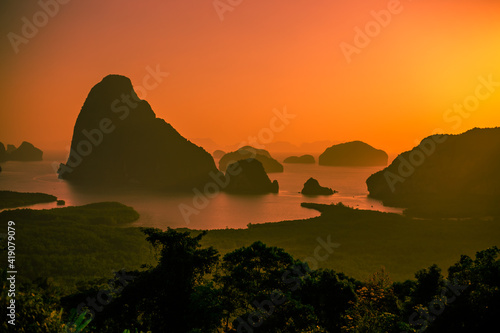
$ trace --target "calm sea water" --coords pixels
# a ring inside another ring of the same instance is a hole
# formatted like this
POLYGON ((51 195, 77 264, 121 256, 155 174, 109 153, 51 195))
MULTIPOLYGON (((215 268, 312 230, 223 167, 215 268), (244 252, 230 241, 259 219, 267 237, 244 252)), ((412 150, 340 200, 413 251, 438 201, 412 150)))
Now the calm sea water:
MULTIPOLYGON (((365 179, 375 172, 380 171, 379 167, 348 168, 342 167, 326 167, 315 165, 285 164, 285 173, 269 174, 271 180, 277 179, 281 188, 278 194, 251 196, 231 195, 220 193, 204 202, 198 201, 195 207, 195 193, 178 195, 140 190, 112 190, 106 191, 77 188, 58 178, 53 167, 54 159, 47 158, 42 162, 12 162, 2 163, 3 171, 0 175, 0 190, 10 190, 24 192, 40 192, 52 194, 65 201, 67 205, 81 205, 95 202, 110 201, 117 201, 130 206, 137 210, 141 216, 135 225, 162 228, 160 229, 185 227, 197 229, 245 228, 249 223, 259 223, 308 218, 318 216, 318 212, 299 206, 303 202, 310 202, 330 204, 340 202, 356 208, 400 213, 400 209, 385 207, 379 201, 367 198, 365 179), (331 196, 305 197, 299 193, 304 183, 310 176, 318 179, 321 185, 330 187, 340 192, 331 196), (182 214, 180 208, 183 205, 197 211, 187 218, 182 214)), ((45 209, 56 207, 55 203, 33 205, 28 208, 45 209)), ((276 154, 278 161, 283 159, 276 154)))

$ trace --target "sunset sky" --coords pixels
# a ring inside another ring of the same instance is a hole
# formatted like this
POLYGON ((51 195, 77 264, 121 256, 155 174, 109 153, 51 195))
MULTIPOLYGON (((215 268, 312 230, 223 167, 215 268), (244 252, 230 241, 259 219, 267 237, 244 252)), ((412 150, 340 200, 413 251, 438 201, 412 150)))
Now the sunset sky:
POLYGON ((232 10, 218 13, 212 0, 157 0, 139 1, 97 0, 67 1, 32 38, 14 48, 9 38, 9 32, 22 36, 23 17, 43 19, 39 2, 6 0, 0 6, 2 40, 1 45, 0 142, 18 144, 26 140, 43 149, 63 149, 69 145, 75 120, 90 89, 109 73, 129 76, 135 85, 141 86, 149 68, 158 68, 170 74, 144 96, 158 116, 170 123, 186 138, 210 138, 223 145, 238 143, 268 127, 273 116, 273 109, 284 109, 296 116, 284 129, 274 135, 276 141, 288 141, 295 144, 320 140, 342 141, 361 140, 393 154, 409 149, 419 140, 436 131, 458 134, 474 127, 492 127, 500 125, 500 0, 404 0, 399 3, 391 1, 321 0, 220 0, 224 4, 233 3, 232 10), (370 41, 347 59, 341 47, 345 43, 355 46, 356 27, 364 30, 367 25, 372 27, 370 41), (379 12, 388 8, 397 8, 385 26, 375 24, 372 11, 379 12), (465 102, 472 111, 459 112, 447 110, 465 102), (490 79, 499 84, 486 86, 482 82, 490 79))

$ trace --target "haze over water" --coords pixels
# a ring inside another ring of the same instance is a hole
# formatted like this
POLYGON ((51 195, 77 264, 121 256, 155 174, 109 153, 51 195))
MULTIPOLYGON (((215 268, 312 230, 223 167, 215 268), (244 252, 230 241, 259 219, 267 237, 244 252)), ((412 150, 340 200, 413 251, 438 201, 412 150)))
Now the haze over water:
MULTIPOLYGON (((235 228, 245 228, 250 223, 276 222, 295 219, 302 219, 318 216, 319 212, 300 207, 301 202, 311 202, 327 204, 341 202, 352 207, 390 212, 401 212, 401 209, 384 207, 380 201, 367 198, 365 179, 382 168, 378 167, 326 167, 317 165, 295 164, 284 164, 285 172, 268 174, 271 180, 278 180, 280 187, 279 194, 258 195, 252 196, 221 193, 212 198, 208 198, 208 203, 204 209, 197 209, 199 213, 190 215, 188 219, 184 218, 178 206, 184 204, 195 209, 193 202, 194 194, 173 194, 165 192, 133 189, 101 190, 76 187, 65 181, 58 179, 53 166, 54 160, 48 156, 45 161, 25 163, 19 162, 10 162, 2 164, 3 170, 0 180, 0 190, 7 190, 25 192, 39 192, 51 194, 65 201, 67 206, 73 206, 106 201, 117 201, 132 207, 140 214, 140 218, 134 225, 165 229, 169 227, 175 228, 206 229, 235 228), (311 177, 316 178, 322 186, 330 187, 339 192, 331 196, 308 197, 300 194, 304 182, 311 177)), ((29 208, 44 209, 57 207, 55 203, 31 205, 29 208)), ((278 160, 282 160, 288 154, 273 154, 278 160)))

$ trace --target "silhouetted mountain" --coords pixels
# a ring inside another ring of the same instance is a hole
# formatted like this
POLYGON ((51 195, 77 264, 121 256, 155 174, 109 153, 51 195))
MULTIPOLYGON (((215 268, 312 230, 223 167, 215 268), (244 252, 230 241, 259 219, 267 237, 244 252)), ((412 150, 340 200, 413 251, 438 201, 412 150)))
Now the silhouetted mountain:
POLYGON ((319 141, 303 143, 299 145, 292 144, 292 143, 284 141, 279 141, 268 143, 266 145, 266 150, 267 150, 273 153, 293 153, 300 154, 309 153, 307 154, 316 153, 320 153, 324 151, 327 147, 331 146, 334 142, 327 140, 319 141))
POLYGON ((210 151, 221 150, 225 148, 221 145, 220 145, 211 139, 209 138, 190 138, 189 140, 193 143, 203 148, 208 152, 210 151))
POLYGON ((0 142, 0 162, 3 162, 7 160, 7 156, 6 149, 3 143, 0 142))
POLYGON ((139 99, 133 89, 132 83, 127 77, 116 75, 109 75, 92 88, 82 108, 75 124, 70 155, 66 164, 61 164, 59 174, 61 178, 77 182, 89 182, 113 184, 138 184, 172 190, 190 189, 210 181, 210 174, 218 172, 212 156, 202 148, 195 145, 183 137, 169 124, 155 115, 148 102, 139 99))
POLYGON ((14 150, 7 154, 7 159, 11 161, 41 161, 43 158, 43 152, 30 143, 28 142, 23 142, 18 148, 14 150))
POLYGON ((43 158, 43 152, 39 149, 35 147, 29 142, 24 142, 17 148, 13 145, 9 144, 7 150, 4 145, 4 144, 0 142, 0 162, 13 161, 41 161, 43 158))
POLYGON ((317 180, 313 178, 309 178, 304 185, 304 186, 301 192, 304 195, 331 195, 335 193, 331 188, 326 187, 322 187, 317 180))
POLYGON ((6 149, 7 153, 10 153, 16 150, 16 147, 14 145, 10 144, 8 144, 6 149))
POLYGON ((224 189, 227 193, 244 194, 257 194, 278 193, 279 189, 278 183, 275 179, 272 183, 267 175, 261 162, 256 159, 251 158, 238 161, 229 165, 226 170, 226 177, 228 184, 224 189))
POLYGON ((430 136, 421 141, 419 145, 411 150, 401 154, 387 167, 369 177, 366 182, 371 197, 383 200, 386 205, 405 207, 411 208, 408 212, 418 215, 462 216, 496 214, 500 213, 498 202, 500 195, 500 128, 480 129, 476 128, 459 135, 430 136))
POLYGON ((359 141, 355 141, 339 144, 338 144, 326 149, 324 153, 319 156, 319 165, 336 166, 386 166, 388 161, 388 155, 384 151, 376 149, 366 143, 359 141))
POLYGON ((215 150, 212 154, 212 155, 215 159, 219 159, 223 157, 226 153, 224 151, 220 150, 215 150))
POLYGON ((315 162, 315 160, 313 156, 311 155, 303 155, 299 157, 295 156, 291 156, 287 158, 283 161, 283 163, 300 164, 314 164, 315 162))
POLYGON ((283 172, 283 166, 279 162, 272 158, 270 154, 265 150, 261 149, 257 149, 250 146, 244 146, 236 151, 227 154, 222 157, 219 162, 219 170, 226 170, 228 165, 238 161, 246 159, 253 158, 261 162, 266 172, 269 173, 283 172))
POLYGON ((275 153, 280 152, 284 152, 288 153, 295 152, 299 152, 300 148, 297 146, 288 142, 282 141, 278 141, 274 142, 268 143, 266 145, 266 149, 275 153))

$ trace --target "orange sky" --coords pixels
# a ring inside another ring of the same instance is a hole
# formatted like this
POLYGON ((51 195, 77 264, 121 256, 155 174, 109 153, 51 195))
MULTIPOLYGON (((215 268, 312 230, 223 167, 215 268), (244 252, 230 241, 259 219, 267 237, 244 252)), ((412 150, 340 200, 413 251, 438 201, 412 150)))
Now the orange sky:
POLYGON ((399 14, 393 14, 390 23, 375 33, 369 44, 347 62, 340 46, 342 42, 354 45, 355 27, 363 28, 374 19, 369 13, 386 9, 391 1, 303 0, 244 0, 231 11, 225 12, 221 21, 212 0, 161 0, 135 1, 101 0, 71 1, 59 7, 59 12, 15 53, 8 36, 9 31, 21 35, 24 16, 30 20, 41 9, 37 1, 20 4, 13 0, 0 4, 2 40, 1 49, 0 142, 19 144, 25 139, 44 149, 63 149, 70 143, 74 122, 91 87, 109 73, 126 75, 140 86, 149 66, 170 73, 155 89, 147 92, 147 98, 158 117, 162 117, 187 138, 210 138, 223 145, 241 142, 269 125, 274 109, 287 107, 288 112, 297 115, 281 132, 274 134, 275 141, 288 141, 295 144, 320 140, 344 141, 361 140, 392 153, 410 149, 417 139, 430 135, 437 127, 448 133, 459 133, 474 127, 500 126, 500 85, 465 116, 452 112, 443 118, 446 110, 474 95, 481 76, 500 83, 500 0, 402 0, 399 14))

